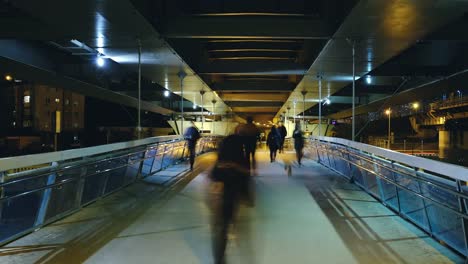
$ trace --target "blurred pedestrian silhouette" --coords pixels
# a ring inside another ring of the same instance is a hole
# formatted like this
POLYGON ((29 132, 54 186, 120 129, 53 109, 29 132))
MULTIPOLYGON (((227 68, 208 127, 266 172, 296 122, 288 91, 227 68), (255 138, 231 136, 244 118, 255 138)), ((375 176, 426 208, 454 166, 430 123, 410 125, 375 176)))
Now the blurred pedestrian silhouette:
POLYGON ((253 118, 249 116, 247 119, 247 124, 239 124, 235 130, 235 134, 240 136, 243 143, 245 155, 246 158, 249 163, 249 168, 255 170, 256 166, 255 154, 257 141, 260 135, 260 131, 257 126, 253 122, 253 118))
POLYGON ((283 153, 283 151, 285 139, 287 135, 287 131, 282 121, 278 123, 278 129, 277 127, 280 136, 280 140, 279 153, 283 153))
POLYGON ((277 152, 279 148, 281 139, 280 136, 280 135, 276 127, 277 126, 272 126, 272 127, 269 134, 268 135, 267 140, 267 144, 270 150, 270 158, 271 162, 274 162, 276 158, 277 152))
POLYGON ((200 137, 200 134, 196 127, 192 124, 192 126, 188 127, 184 134, 184 137, 187 141, 188 148, 189 152, 190 162, 190 170, 193 170, 194 160, 195 162, 196 149, 195 151, 197 141, 200 137))
POLYGON ((299 123, 296 123, 295 128, 294 132, 293 130, 294 146, 296 154, 297 161, 300 167, 303 154, 304 140, 302 131, 299 123))
POLYGON ((215 264, 226 263, 225 256, 225 252, 228 240, 229 226, 233 224, 240 201, 246 193, 246 186, 250 177, 248 173, 246 161, 244 154, 242 142, 242 138, 237 135, 230 135, 222 141, 218 150, 218 159, 211 174, 211 179, 216 182, 223 183, 223 189, 222 198, 219 204, 215 208, 215 215, 213 223, 213 255, 215 264))

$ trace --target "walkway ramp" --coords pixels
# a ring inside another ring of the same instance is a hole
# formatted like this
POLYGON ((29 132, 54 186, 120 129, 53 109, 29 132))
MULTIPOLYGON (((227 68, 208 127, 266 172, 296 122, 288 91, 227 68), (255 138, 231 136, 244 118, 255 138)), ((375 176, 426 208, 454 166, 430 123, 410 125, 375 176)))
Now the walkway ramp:
MULTIPOLYGON (((300 168, 292 161, 293 153, 279 154, 278 161, 270 163, 265 152, 259 152, 258 157, 258 171, 255 177, 256 191, 256 204, 254 208, 242 207, 230 238, 230 244, 227 251, 229 263, 291 263, 463 263, 463 259, 431 238, 427 234, 401 218, 354 185, 349 183, 342 177, 315 162, 306 160, 300 168), (291 177, 286 168, 291 164, 291 177)), ((154 182, 155 176, 148 178, 148 182, 141 182, 96 202, 75 214, 1 248, 0 263, 198 263, 203 264, 212 263, 210 223, 212 199, 219 191, 210 184, 207 174, 216 154, 206 154, 198 158, 195 170, 168 189, 154 182)), ((186 164, 173 168, 182 171, 186 169, 186 164)))

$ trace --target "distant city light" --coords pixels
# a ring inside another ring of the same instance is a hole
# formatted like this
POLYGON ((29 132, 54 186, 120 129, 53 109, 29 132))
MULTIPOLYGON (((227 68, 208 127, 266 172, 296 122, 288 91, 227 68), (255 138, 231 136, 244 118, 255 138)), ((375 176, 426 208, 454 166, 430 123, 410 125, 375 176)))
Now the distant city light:
POLYGON ((366 78, 366 82, 367 84, 371 84, 372 80, 370 75, 367 75, 366 78))
POLYGON ((60 102, 60 99, 59 98, 55 98, 55 102, 58 103, 60 102))
POLYGON ((416 102, 412 104, 412 108, 414 109, 418 109, 419 108, 419 104, 420 103, 416 102))
POLYGON ((99 56, 98 56, 96 60, 96 64, 100 67, 103 67, 105 65, 105 61, 104 58, 103 58, 99 56))
POLYGON ((386 115, 390 115, 391 114, 391 110, 389 109, 388 108, 385 112, 386 115))
POLYGON ((5 78, 5 80, 10 81, 14 80, 12 79, 14 78, 10 75, 6 75, 5 78))

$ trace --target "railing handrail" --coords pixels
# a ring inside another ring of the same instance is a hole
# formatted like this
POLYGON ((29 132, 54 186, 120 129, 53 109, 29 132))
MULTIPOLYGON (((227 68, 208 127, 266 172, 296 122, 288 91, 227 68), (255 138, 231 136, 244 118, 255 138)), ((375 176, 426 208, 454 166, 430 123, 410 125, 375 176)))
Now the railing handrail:
POLYGON ((442 162, 410 155, 374 146, 362 143, 341 138, 329 137, 314 137, 311 139, 319 139, 319 140, 346 146, 369 153, 416 168, 425 170, 449 177, 454 179, 468 182, 468 168, 461 166, 442 162))
POLYGON ((87 156, 91 156, 120 150, 162 142, 182 139, 182 137, 177 135, 175 136, 166 136, 152 137, 138 140, 102 145, 84 148, 53 152, 37 154, 9 157, 0 159, 0 172, 18 168, 22 168, 40 164, 45 164, 53 162, 73 159, 87 156))

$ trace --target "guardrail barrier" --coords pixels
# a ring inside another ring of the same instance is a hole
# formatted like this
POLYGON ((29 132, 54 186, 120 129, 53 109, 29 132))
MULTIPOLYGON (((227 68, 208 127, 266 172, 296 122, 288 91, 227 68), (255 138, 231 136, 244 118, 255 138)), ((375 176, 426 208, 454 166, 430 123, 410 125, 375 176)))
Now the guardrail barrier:
POLYGON ((467 186, 468 178, 468 168, 455 165, 409 155, 344 139, 325 137, 308 138, 305 150, 306 155, 349 179, 404 218, 412 222, 432 236, 464 255, 467 256, 467 227, 468 219, 467 208, 468 190, 467 186))
MULTIPOLYGON (((0 245, 7 243, 44 225, 55 221, 78 210, 101 197, 105 196, 130 184, 141 178, 149 176, 189 157, 185 139, 178 136, 163 136, 133 141, 72 150, 14 157, 0 159, 0 245)), ((216 136, 203 136, 198 142, 196 150, 198 154, 216 149, 220 138, 216 136)))

